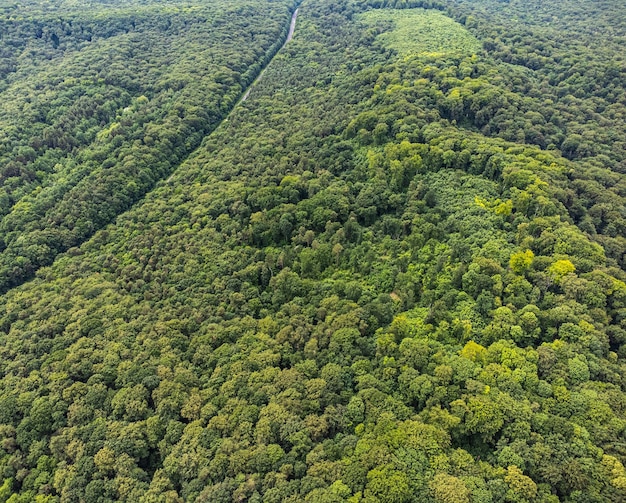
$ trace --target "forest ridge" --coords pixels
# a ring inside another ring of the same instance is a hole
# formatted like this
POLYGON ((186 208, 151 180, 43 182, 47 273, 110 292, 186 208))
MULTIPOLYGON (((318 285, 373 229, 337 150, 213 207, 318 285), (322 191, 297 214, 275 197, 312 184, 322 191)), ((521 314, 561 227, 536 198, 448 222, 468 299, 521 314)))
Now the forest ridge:
POLYGON ((620 502, 626 500, 626 58, 626 5, 618 0, 411 0, 407 1, 305 0, 298 5, 280 0, 191 1, 0 1, 0 431, 0 503, 215 502, 409 503, 620 502), (283 47, 296 6, 300 8, 293 38, 283 47))

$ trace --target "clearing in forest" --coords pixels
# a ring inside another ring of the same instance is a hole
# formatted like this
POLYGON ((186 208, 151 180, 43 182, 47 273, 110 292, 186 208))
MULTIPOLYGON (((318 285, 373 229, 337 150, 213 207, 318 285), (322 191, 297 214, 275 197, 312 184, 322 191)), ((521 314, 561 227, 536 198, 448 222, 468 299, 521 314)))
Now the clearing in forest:
POLYGON ((391 26, 377 38, 384 46, 395 50, 401 55, 406 56, 415 54, 426 55, 471 55, 478 51, 481 46, 479 41, 460 24, 440 12, 415 8, 417 9, 378 9, 369 11, 361 15, 360 19, 369 26, 391 26))

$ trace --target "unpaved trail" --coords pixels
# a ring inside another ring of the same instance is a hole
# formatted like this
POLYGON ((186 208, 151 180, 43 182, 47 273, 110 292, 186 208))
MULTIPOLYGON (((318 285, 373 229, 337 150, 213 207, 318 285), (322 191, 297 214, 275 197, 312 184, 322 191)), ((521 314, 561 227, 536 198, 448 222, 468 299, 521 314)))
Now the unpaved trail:
MULTIPOLYGON (((234 109, 241 103, 247 100, 254 85, 260 80, 271 63, 277 54, 281 52, 288 42, 292 40, 295 30, 299 7, 294 12, 292 16, 288 33, 287 37, 284 43, 253 82, 248 86, 248 88, 242 97, 235 105, 231 110, 227 116, 221 121, 223 122, 228 121, 228 118, 234 109)), ((170 182, 174 176, 176 169, 171 175, 167 178, 166 183, 170 182)))
POLYGON ((290 27, 287 39, 286 40, 284 45, 283 43, 283 48, 293 37, 293 36, 295 29, 297 17, 299 11, 298 7, 294 12, 292 16, 290 27))
MULTIPOLYGON (((295 30, 296 24, 299 8, 297 8, 292 15, 291 22, 289 30, 288 35, 284 43, 276 54, 277 54, 286 46, 288 42, 292 40, 295 30)), ((267 68, 271 63, 271 59, 270 61, 248 88, 238 104, 247 100, 252 89, 255 84, 261 79, 265 72, 267 68)))

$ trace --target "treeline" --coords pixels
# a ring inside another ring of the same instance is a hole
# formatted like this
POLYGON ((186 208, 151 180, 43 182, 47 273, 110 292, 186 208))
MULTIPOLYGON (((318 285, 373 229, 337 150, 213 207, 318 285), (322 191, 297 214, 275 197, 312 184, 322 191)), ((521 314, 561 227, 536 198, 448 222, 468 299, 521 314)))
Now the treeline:
MULTIPOLYGON (((376 37, 393 24, 369 25, 362 20, 363 4, 321 1, 302 5, 295 36, 250 95, 175 173, 114 223, 38 272, 35 280, 7 292, 0 301, 0 497, 13 503, 77 501, 338 502, 620 502, 626 498, 624 431, 626 427, 626 274, 623 259, 623 176, 614 169, 620 161, 578 156, 570 159, 521 137, 509 139, 509 127, 475 97, 486 84, 494 96, 507 96, 502 113, 532 112, 543 98, 532 90, 540 77, 529 78, 526 91, 497 76, 514 70, 488 53, 435 57, 427 54, 400 57, 376 37)), ((478 4, 495 13, 491 3, 478 4)))
MULTIPOLYGON (((27 280, 40 266, 50 264, 58 254, 82 242, 145 195, 157 181, 166 177, 228 113, 243 91, 277 51, 285 38, 292 6, 288 3, 265 6, 251 2, 232 6, 199 3, 194 7, 168 7, 157 3, 139 10, 99 8, 87 15, 73 11, 61 26, 46 17, 23 21, 4 21, 7 32, 3 42, 10 47, 13 39, 30 42, 31 59, 8 77, 2 95, 6 105, 0 119, 3 125, 0 153, 2 187, 0 191, 0 292, 27 280), (58 45, 36 33, 41 22, 59 41, 58 45), (100 27, 86 39, 81 24, 100 27), (250 23, 249 18, 268 17, 263 23, 250 23)), ((14 58, 24 58, 19 46, 11 49, 14 58)))

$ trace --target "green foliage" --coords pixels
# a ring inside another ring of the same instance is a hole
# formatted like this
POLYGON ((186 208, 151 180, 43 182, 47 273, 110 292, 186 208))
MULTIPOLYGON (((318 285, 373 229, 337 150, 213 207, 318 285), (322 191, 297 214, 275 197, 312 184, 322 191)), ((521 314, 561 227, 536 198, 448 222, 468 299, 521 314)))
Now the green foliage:
MULTIPOLYGON (((264 76, 218 127, 205 129, 202 109, 227 113, 284 35, 290 9, 287 3, 134 2, 127 7, 92 2, 93 12, 76 13, 76 3, 30 1, 19 12, 13 3, 2 2, 3 39, 6 103, 28 103, 21 127, 36 115, 36 75, 41 77, 46 126, 34 120, 32 129, 12 129, 6 165, 23 173, 41 154, 28 132, 60 123, 78 143, 40 148, 54 152, 52 170, 14 180, 5 218, 6 255, 18 244, 36 255, 73 246, 46 268, 14 256, 10 267, 38 269, 33 280, 7 291, 0 300, 0 501, 254 502, 405 502, 626 501, 626 399, 626 277, 624 257, 623 100, 620 57, 588 42, 597 38, 616 48, 609 30, 594 34, 590 20, 578 21, 581 4, 601 28, 608 18, 591 2, 499 2, 492 0, 435 2, 317 1, 302 6, 295 38, 271 61, 264 76), (467 53, 401 55, 377 42, 395 26, 384 21, 367 28, 362 18, 382 7, 436 7, 442 12, 402 11, 397 20, 431 16, 438 30, 469 30, 484 49, 467 53), (66 200, 85 236, 57 235, 63 193, 89 197, 138 191, 145 174, 147 194, 139 203, 101 204, 111 224, 96 231, 82 201, 66 200), (142 63, 135 72, 99 61, 105 47, 115 64, 133 53, 142 63), (96 68, 117 83, 79 81, 81 68, 96 68), (40 70, 13 54, 42 50, 40 70), (109 188, 94 173, 128 173, 109 188), (169 155, 179 147, 176 161, 162 167, 155 150, 169 155), (20 39, 43 18, 41 38, 20 39), (139 159, 146 159, 149 173, 132 172, 139 159)), ((605 1, 620 34, 623 4, 605 1)))
POLYGON ((563 260, 558 260, 551 264, 548 270, 551 277, 558 282, 562 280, 564 276, 573 273, 576 269, 574 265, 571 261, 566 259, 561 259, 563 260))
POLYGON ((0 292, 31 278, 39 267, 50 264, 58 254, 80 244, 136 202, 177 167, 223 119, 266 62, 281 46, 289 16, 290 2, 263 5, 253 0, 235 4, 199 1, 179 3, 139 2, 135 6, 122 2, 95 3, 89 8, 68 2, 53 2, 59 11, 50 15, 48 6, 35 2, 15 17, 12 5, 6 5, 6 18, 0 20, 2 35, 0 50, 8 56, 4 73, 0 67, 0 94, 4 104, 0 118, 0 292), (258 23, 248 23, 251 16, 258 23))
POLYGON ((442 13, 437 11, 420 9, 377 9, 368 11, 359 17, 366 25, 373 27, 383 27, 388 24, 393 25, 393 30, 385 31, 377 38, 384 46, 397 51, 400 55, 420 54, 438 57, 453 55, 472 55, 480 50, 480 42, 463 27, 442 13))
POLYGON ((438 473, 433 479, 430 484, 434 497, 435 501, 439 503, 468 503, 470 500, 470 492, 462 481, 456 477, 442 473, 438 473))
POLYGON ((523 252, 518 252, 512 255, 509 262, 509 266, 514 272, 518 274, 522 274, 529 269, 532 263, 534 257, 534 253, 531 250, 527 250, 523 252))

